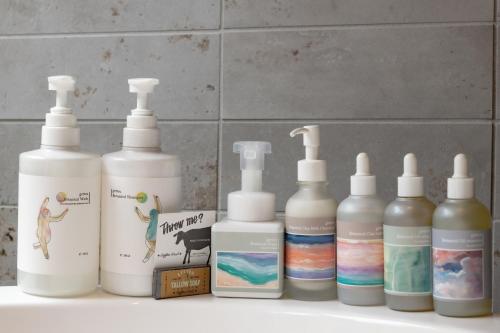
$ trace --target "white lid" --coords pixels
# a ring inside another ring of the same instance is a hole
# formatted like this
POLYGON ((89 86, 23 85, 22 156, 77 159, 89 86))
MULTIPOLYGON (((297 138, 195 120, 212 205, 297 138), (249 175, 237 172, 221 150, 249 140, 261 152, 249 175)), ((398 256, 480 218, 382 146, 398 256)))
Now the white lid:
POLYGON ((454 159, 454 173, 452 177, 448 179, 448 192, 447 197, 451 199, 469 199, 474 197, 474 180, 472 177, 468 177, 468 168, 466 155, 462 154, 457 154, 454 159))
POLYGON ((56 90, 56 105, 50 109, 50 113, 46 113, 46 121, 44 126, 42 126, 42 133, 41 144, 51 146, 72 147, 79 146, 80 142, 80 131, 77 125, 77 120, 70 107, 68 107, 68 93, 75 91, 75 81, 73 77, 60 75, 62 76, 52 76, 48 77, 48 90, 56 90))
POLYGON ((376 177, 370 173, 370 167, 369 158, 366 153, 362 152, 357 155, 356 160, 356 174, 351 176, 351 195, 376 195, 376 177))
POLYGON ((148 94, 153 93, 154 87, 159 84, 159 80, 154 78, 136 78, 128 80, 129 86, 129 91, 132 93, 137 93, 137 105, 135 109, 131 110, 131 115, 127 116, 127 126, 123 132, 123 147, 148 148, 159 148, 161 143, 160 140, 160 133, 157 127, 157 120, 152 111, 148 109, 148 94))
POLYGON ((420 197, 424 195, 424 186, 423 177, 418 175, 417 166, 417 161, 416 157, 413 153, 409 153, 404 156, 404 171, 402 176, 398 177, 398 197, 420 197))
POLYGON ((268 142, 245 141, 235 142, 233 146, 233 152, 240 153, 240 168, 242 172, 241 185, 241 191, 232 192, 228 194, 228 219, 238 221, 272 221, 275 217, 275 195, 272 193, 262 192, 262 172, 264 168, 264 154, 271 154, 271 144, 268 142))
POLYGON ((294 129, 290 134, 291 138, 301 133, 303 136, 303 144, 305 147, 305 159, 298 161, 298 181, 302 181, 319 182, 327 180, 326 161, 318 159, 320 142, 319 125, 310 125, 294 129))

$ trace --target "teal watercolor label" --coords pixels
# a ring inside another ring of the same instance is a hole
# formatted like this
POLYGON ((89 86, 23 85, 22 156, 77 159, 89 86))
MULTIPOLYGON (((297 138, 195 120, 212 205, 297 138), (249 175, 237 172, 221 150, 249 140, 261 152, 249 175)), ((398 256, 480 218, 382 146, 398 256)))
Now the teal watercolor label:
POLYGON ((405 227, 384 225, 384 289, 387 294, 402 295, 431 295, 432 291, 431 238, 431 227, 405 227))

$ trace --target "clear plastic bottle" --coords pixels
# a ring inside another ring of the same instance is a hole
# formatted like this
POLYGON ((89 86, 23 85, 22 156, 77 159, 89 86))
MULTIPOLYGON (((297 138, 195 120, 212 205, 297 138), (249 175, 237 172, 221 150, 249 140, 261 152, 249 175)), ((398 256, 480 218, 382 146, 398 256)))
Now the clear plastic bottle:
POLYGON ((383 218, 385 207, 385 202, 376 195, 376 177, 370 173, 369 159, 366 153, 359 153, 356 160, 357 168, 356 174, 351 177, 351 195, 340 203, 337 212, 337 286, 339 300, 343 303, 351 305, 381 305, 385 303, 383 284, 383 218))
POLYGON ((67 105, 67 93, 75 90, 75 80, 68 76, 49 77, 49 89, 57 91, 57 103, 46 116, 46 124, 42 129, 41 149, 22 153, 19 160, 18 255, 18 285, 24 292, 42 296, 62 297, 73 296, 89 293, 97 288, 99 261, 100 162, 99 155, 79 151, 80 134, 76 119, 67 105))
POLYGON ((387 306, 392 309, 403 311, 421 311, 432 310, 433 306, 432 295, 432 276, 431 239, 432 217, 435 207, 424 195, 423 177, 417 175, 417 161, 415 155, 410 153, 404 157, 404 174, 398 178, 398 197, 386 207, 384 218, 384 255, 385 297, 387 306))
POLYGON ((147 95, 153 92, 153 88, 159 82, 155 79, 129 79, 130 91, 138 94, 137 106, 127 118, 127 126, 124 130, 123 146, 121 151, 103 155, 102 202, 101 283, 104 290, 117 294, 131 296, 152 296, 152 275, 154 267, 154 256, 156 244, 156 230, 158 215, 163 212, 174 212, 181 209, 182 197, 180 159, 176 156, 163 153, 160 148, 160 135, 153 112, 147 107, 147 95))
POLYGON ((438 206, 433 215, 433 266, 434 278, 433 285, 434 307, 436 312, 442 315, 457 317, 466 317, 488 315, 492 312, 491 278, 492 274, 491 243, 491 216, 487 208, 474 197, 474 180, 468 176, 467 167, 467 160, 464 154, 458 154, 454 160, 454 176, 448 179, 448 198, 438 206))
POLYGON ((288 201, 286 205, 286 233, 285 270, 287 295, 294 299, 320 301, 336 298, 335 259, 335 223, 337 203, 329 193, 326 178, 326 161, 318 159, 319 139, 319 126, 305 126, 291 131, 291 137, 301 133, 304 137, 304 145, 306 149, 306 159, 298 161, 298 180, 299 190, 288 201))

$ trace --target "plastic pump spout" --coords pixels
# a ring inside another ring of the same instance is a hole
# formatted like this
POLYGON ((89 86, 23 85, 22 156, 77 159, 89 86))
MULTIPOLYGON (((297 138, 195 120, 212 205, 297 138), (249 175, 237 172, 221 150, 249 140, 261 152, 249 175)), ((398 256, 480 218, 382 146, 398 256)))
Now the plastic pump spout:
POLYGON ((453 199, 470 199, 474 197, 474 179, 468 176, 468 164, 467 160, 466 155, 462 154, 457 154, 454 159, 454 173, 452 177, 448 179, 448 198, 453 199))
POLYGON ((305 159, 298 161, 298 181, 319 182, 326 181, 327 177, 326 172, 326 161, 319 159, 320 134, 318 125, 309 125, 294 129, 290 132, 290 136, 293 137, 300 134, 303 136, 303 144, 305 148, 305 159))
POLYGON ((154 115, 152 111, 148 109, 148 94, 152 94, 155 86, 159 84, 159 80, 154 78, 134 78, 128 80, 129 86, 129 91, 132 93, 137 93, 137 104, 136 109, 132 109, 132 115, 142 115, 149 116, 154 115))
POLYGON ((409 153, 404 156, 404 168, 403 175, 398 178, 398 197, 420 197, 424 195, 424 188, 423 177, 418 175, 417 158, 413 153, 409 153))
POLYGON ((246 192, 262 192, 262 172, 264 169, 265 154, 271 154, 271 145, 269 142, 247 141, 241 141, 233 143, 233 153, 240 153, 240 168, 242 173, 241 184, 241 191, 246 192))
POLYGON ((71 112, 71 108, 68 107, 68 93, 75 91, 75 79, 70 76, 61 75, 59 76, 52 76, 48 77, 48 89, 52 91, 56 91, 56 105, 50 109, 51 113, 67 114, 71 112))
POLYGON ((48 89, 51 90, 56 91, 56 105, 50 109, 50 112, 46 114, 45 119, 46 119, 45 124, 42 128, 42 138, 41 142, 43 146, 74 147, 79 146, 80 140, 80 133, 77 127, 77 120, 68 104, 68 93, 75 91, 75 80, 73 77, 65 75, 61 75, 59 76, 52 76, 48 77, 48 89))
POLYGON ((127 116, 127 126, 124 130, 123 143, 123 147, 142 148, 152 148, 159 149, 161 143, 160 140, 160 134, 157 125, 157 120, 152 110, 148 109, 148 104, 149 94, 152 94, 155 86, 159 84, 159 80, 154 78, 133 78, 128 80, 129 86, 129 92, 137 94, 137 104, 135 109, 131 110, 131 115, 127 116))
POLYGON ((357 155, 356 160, 356 172, 351 178, 351 195, 376 195, 376 177, 371 174, 369 157, 366 153, 362 152, 357 155))

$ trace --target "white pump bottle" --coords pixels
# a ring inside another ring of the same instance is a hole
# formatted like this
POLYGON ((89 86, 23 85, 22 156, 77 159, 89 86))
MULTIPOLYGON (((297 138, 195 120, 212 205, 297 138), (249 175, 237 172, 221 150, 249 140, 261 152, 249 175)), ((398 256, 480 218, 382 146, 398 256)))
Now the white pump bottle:
POLYGON ((154 267, 154 257, 156 242, 156 230, 159 214, 163 212, 174 212, 182 209, 181 168, 180 161, 177 156, 165 154, 161 151, 160 132, 157 126, 157 119, 148 107, 148 96, 159 82, 157 79, 149 78, 129 79, 130 92, 137 93, 137 106, 127 118, 127 126, 123 131, 123 145, 122 150, 104 155, 102 170, 103 183, 102 190, 101 284, 105 290, 112 293, 131 296, 150 296, 152 292, 152 275, 154 267))
POLYGON ((366 153, 358 153, 356 160, 356 173, 351 178, 351 195, 340 203, 337 213, 337 271, 338 297, 341 302, 351 305, 379 305, 384 304, 384 273, 383 266, 384 262, 383 243, 383 219, 385 204, 376 194, 376 177, 371 174, 369 157, 366 153))
POLYGON ((75 90, 75 80, 70 76, 53 76, 48 78, 49 90, 56 90, 56 105, 46 115, 46 123, 42 128, 41 149, 20 154, 18 217, 18 285, 24 292, 45 296, 72 296, 89 293, 97 287, 99 262, 99 219, 100 197, 100 159, 98 155, 81 152, 79 148, 80 142, 80 132, 77 126, 77 120, 67 102, 69 93, 75 90))
POLYGON ((240 154, 240 164, 242 173, 241 190, 229 193, 227 218, 220 222, 215 223, 212 227, 212 268, 211 272, 212 280, 212 292, 215 296, 232 297, 267 298, 279 298, 283 291, 283 223, 275 220, 275 194, 262 191, 262 172, 264 168, 264 156, 271 153, 271 145, 267 142, 246 141, 233 143, 233 151, 240 154))
POLYGON ((319 159, 319 152, 320 141, 319 126, 312 125, 295 129, 290 134, 291 138, 302 133, 305 150, 305 159, 298 161, 298 179, 299 191, 288 200, 285 211, 286 219, 285 252, 286 256, 285 261, 286 289, 287 295, 295 299, 308 300, 324 300, 336 298, 336 265, 335 234, 337 202, 328 192, 328 186, 326 172, 326 161, 319 159))

